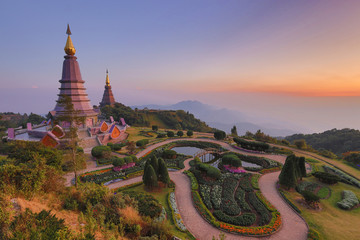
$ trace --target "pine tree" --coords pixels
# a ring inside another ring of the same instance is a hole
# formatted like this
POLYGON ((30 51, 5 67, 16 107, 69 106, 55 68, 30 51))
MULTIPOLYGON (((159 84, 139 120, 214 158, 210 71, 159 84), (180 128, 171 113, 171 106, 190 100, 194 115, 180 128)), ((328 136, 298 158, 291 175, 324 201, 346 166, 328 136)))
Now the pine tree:
POLYGON ((77 134, 78 130, 78 125, 84 124, 85 118, 80 115, 78 110, 75 110, 74 106, 70 97, 66 95, 61 95, 58 101, 58 105, 63 107, 63 111, 62 115, 56 117, 55 122, 66 122, 70 123, 68 130, 65 137, 67 141, 66 140, 66 145, 69 150, 70 154, 71 162, 71 167, 74 173, 75 177, 75 187, 77 187, 77 183, 78 181, 77 177, 78 173, 77 172, 81 167, 81 163, 84 157, 82 153, 78 151, 78 145, 80 141, 77 134))
POLYGON ((235 125, 234 125, 232 129, 231 130, 231 135, 236 136, 238 136, 237 129, 235 125))
POLYGON ((145 182, 145 178, 144 180, 145 175, 145 171, 150 164, 151 166, 150 159, 148 159, 145 164, 144 169, 144 173, 142 178, 143 182, 145 182))
POLYGON ((149 164, 144 170, 143 181, 146 187, 153 189, 153 188, 158 186, 158 180, 155 172, 152 166, 152 165, 149 164))
POLYGON ((305 163, 305 159, 304 157, 300 157, 298 162, 299 166, 300 174, 300 178, 302 181, 302 177, 306 177, 306 170, 305 163))
POLYGON ((289 189, 295 187, 296 185, 296 176, 294 162, 295 164, 295 156, 293 155, 291 155, 287 157, 287 158, 281 172, 279 176, 279 183, 284 186, 285 186, 289 189))
POLYGON ((161 182, 162 182, 167 186, 170 182, 170 178, 169 176, 167 167, 164 160, 161 157, 159 160, 159 175, 158 177, 161 182))
POLYGON ((154 154, 151 158, 150 162, 156 174, 157 176, 159 172, 159 165, 157 157, 156 157, 154 154))

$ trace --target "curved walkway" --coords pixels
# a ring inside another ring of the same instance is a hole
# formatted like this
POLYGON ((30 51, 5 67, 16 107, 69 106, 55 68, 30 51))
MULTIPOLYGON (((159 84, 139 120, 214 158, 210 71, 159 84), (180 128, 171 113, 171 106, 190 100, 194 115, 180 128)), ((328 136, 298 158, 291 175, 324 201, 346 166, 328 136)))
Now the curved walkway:
MULTIPOLYGON (((188 177, 182 173, 185 169, 189 169, 189 161, 192 159, 189 159, 184 162, 185 166, 184 170, 169 173, 171 178, 177 187, 175 189, 175 194, 178 207, 183 220, 189 231, 198 239, 210 239, 214 236, 218 237, 220 233, 224 233, 227 240, 238 239, 257 239, 259 238, 241 236, 222 232, 205 221, 197 211, 193 204, 191 194, 190 181, 188 177)), ((264 195, 278 210, 282 217, 282 227, 279 232, 267 237, 263 237, 260 239, 264 239, 283 240, 281 239, 303 240, 307 239, 307 226, 303 219, 296 214, 283 200, 276 189, 276 183, 278 179, 279 172, 266 174, 261 177, 259 181, 260 190, 264 195)), ((183 140, 192 140, 217 143, 226 149, 243 154, 264 157, 283 163, 285 162, 285 157, 280 155, 262 154, 249 153, 233 148, 229 144, 209 139, 200 139, 184 138, 183 140)), ((137 158, 143 156, 150 151, 162 145, 179 140, 180 139, 171 139, 150 146, 144 150, 137 154, 137 158)), ((141 177, 137 177, 127 180, 108 185, 109 188, 117 188, 141 181, 141 177)))

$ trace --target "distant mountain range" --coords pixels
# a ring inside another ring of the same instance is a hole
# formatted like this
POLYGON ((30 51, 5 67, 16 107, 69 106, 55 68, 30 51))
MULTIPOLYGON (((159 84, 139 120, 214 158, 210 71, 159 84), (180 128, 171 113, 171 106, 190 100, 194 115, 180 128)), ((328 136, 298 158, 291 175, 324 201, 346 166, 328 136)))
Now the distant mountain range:
POLYGON ((229 133, 231 128, 236 124, 237 130, 239 135, 244 135, 246 131, 255 132, 260 129, 265 133, 273 136, 277 136, 282 137, 294 134, 300 132, 293 130, 293 126, 289 123, 272 120, 265 123, 261 123, 261 120, 255 118, 247 115, 241 112, 224 108, 217 108, 217 107, 202 103, 198 101, 193 101, 189 100, 187 101, 182 101, 175 104, 169 105, 153 105, 155 104, 136 106, 132 106, 132 108, 144 109, 144 108, 160 110, 183 110, 192 113, 195 117, 200 119, 205 122, 211 127, 217 128, 229 133))

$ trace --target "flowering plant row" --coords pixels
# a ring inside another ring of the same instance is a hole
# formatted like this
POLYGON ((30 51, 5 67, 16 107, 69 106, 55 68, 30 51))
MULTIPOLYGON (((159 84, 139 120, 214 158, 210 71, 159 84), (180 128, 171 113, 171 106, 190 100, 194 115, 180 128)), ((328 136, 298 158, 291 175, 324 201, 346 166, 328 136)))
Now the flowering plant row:
POLYGON ((177 204, 175 198, 175 194, 176 193, 172 192, 168 194, 168 203, 171 209, 172 215, 173 220, 177 228, 181 231, 186 232, 187 230, 187 229, 184 224, 178 209, 177 206, 177 204))
POLYGON ((260 171, 261 174, 265 174, 275 172, 281 170, 281 169, 280 165, 279 167, 270 168, 268 169, 264 169, 260 171))

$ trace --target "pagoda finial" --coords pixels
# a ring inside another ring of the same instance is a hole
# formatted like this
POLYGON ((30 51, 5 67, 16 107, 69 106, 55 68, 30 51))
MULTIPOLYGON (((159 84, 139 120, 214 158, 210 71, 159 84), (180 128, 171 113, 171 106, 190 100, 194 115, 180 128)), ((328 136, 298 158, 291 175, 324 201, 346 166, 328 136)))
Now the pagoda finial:
POLYGON ((108 68, 106 71, 106 86, 110 86, 110 83, 108 73, 108 68))
POLYGON ((76 50, 73 45, 70 35, 72 34, 70 30, 69 24, 67 25, 67 29, 66 33, 68 36, 66 44, 64 49, 66 54, 69 55, 75 55, 76 50))

